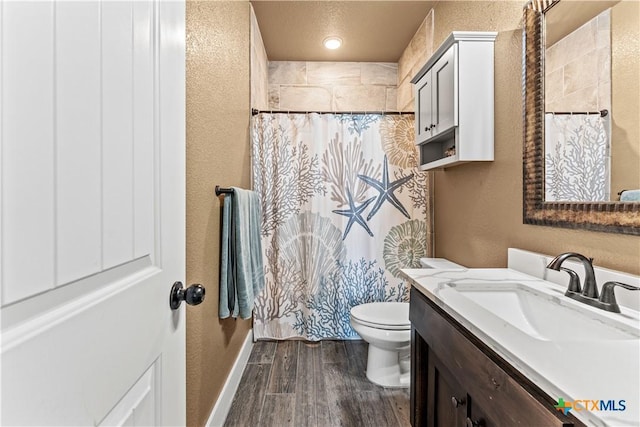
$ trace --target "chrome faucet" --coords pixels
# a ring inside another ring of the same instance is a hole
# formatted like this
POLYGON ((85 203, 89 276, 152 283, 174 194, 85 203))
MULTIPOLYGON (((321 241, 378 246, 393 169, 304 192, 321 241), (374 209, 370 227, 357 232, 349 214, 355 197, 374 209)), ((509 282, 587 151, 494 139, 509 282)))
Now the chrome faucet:
POLYGON ((578 253, 568 252, 556 256, 546 267, 558 271, 564 271, 568 273, 570 277, 569 285, 565 295, 566 296, 594 307, 602 309, 611 312, 620 313, 620 308, 616 301, 614 291, 616 286, 622 287, 628 290, 636 291, 640 291, 640 288, 623 283, 610 281, 603 284, 602 293, 599 298, 592 261, 592 258, 588 258, 578 253), (584 267, 585 271, 584 289, 581 290, 579 277, 576 272, 567 268, 561 267, 564 261, 570 258, 575 258, 581 261, 584 267))

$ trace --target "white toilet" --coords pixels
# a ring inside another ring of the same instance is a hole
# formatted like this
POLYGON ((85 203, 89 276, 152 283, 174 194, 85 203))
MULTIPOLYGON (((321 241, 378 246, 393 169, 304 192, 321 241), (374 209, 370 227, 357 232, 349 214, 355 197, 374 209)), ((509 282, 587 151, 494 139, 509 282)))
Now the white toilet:
POLYGON ((350 312, 350 322, 352 326, 362 339, 369 343, 367 368, 366 375, 369 380, 376 384, 386 387, 408 387, 410 382, 410 341, 409 303, 395 302, 375 302, 360 305, 353 307, 350 312))

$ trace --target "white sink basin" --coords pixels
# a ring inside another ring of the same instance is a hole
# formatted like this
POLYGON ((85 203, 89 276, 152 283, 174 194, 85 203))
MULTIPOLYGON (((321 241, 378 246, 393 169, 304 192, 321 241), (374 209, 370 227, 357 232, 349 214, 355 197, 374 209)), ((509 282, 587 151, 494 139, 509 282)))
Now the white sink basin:
POLYGON ((491 283, 487 282, 468 282, 462 283, 444 283, 439 285, 435 292, 443 298, 454 299, 459 303, 480 307, 487 311, 486 315, 493 315, 535 339, 549 341, 636 340, 640 337, 640 330, 615 319, 613 314, 604 312, 600 313, 583 304, 569 299, 560 293, 556 295, 536 289, 524 284, 516 282, 491 283))

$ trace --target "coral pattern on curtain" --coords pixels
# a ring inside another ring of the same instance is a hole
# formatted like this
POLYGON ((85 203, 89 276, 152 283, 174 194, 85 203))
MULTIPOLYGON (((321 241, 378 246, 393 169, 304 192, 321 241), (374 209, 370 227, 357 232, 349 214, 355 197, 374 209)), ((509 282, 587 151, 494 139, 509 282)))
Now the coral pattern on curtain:
POLYGON ((557 115, 548 112, 545 116, 545 201, 610 201, 610 167, 609 116, 579 114, 567 115, 557 115))
POLYGON ((414 145, 414 115, 273 114, 263 113, 254 117, 252 124, 253 185, 262 202, 262 240, 265 270, 265 287, 255 300, 254 321, 254 338, 321 340, 325 338, 349 339, 358 337, 349 322, 350 308, 356 305, 376 301, 407 301, 408 295, 407 284, 399 272, 401 268, 419 267, 419 258, 427 256, 427 173, 417 170, 417 151, 414 145))

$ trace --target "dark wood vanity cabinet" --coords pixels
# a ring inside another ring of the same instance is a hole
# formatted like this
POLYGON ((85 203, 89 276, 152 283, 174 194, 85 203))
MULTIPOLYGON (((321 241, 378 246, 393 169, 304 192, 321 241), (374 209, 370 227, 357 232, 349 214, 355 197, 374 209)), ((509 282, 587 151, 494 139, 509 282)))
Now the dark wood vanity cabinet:
POLYGON ((410 319, 412 324, 411 419, 412 427, 423 427, 524 426, 584 426, 574 416, 566 416, 554 408, 555 402, 530 381, 454 319, 417 290, 411 289, 410 319))

